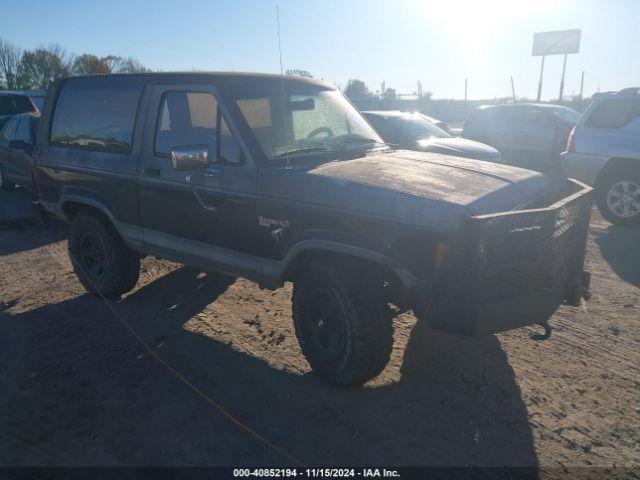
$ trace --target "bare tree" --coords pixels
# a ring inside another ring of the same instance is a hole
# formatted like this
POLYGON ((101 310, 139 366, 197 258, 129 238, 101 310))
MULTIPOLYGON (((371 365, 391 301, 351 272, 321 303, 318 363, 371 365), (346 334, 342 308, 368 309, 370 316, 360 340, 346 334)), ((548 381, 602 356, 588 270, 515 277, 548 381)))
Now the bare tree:
POLYGON ((117 68, 117 73, 140 73, 149 72, 150 70, 146 68, 136 59, 132 57, 128 57, 120 60, 119 64, 117 68))
POLYGON ((105 57, 102 57, 101 61, 105 62, 108 67, 109 71, 109 73, 112 73, 117 72, 122 62, 122 57, 114 55, 109 55, 105 57))
POLYGON ((64 49, 58 45, 51 45, 48 47, 24 52, 20 61, 19 74, 20 84, 22 88, 46 89, 54 80, 71 75, 72 69, 73 59, 69 57, 64 49))
POLYGON ((107 60, 109 57, 100 58, 91 54, 83 54, 75 58, 73 64, 73 73, 77 75, 107 74, 112 72, 111 66, 107 60))
POLYGON ((18 72, 20 63, 21 53, 19 49, 5 40, 0 38, 0 79, 2 79, 6 85, 8 89, 15 89, 19 88, 18 80, 18 72))

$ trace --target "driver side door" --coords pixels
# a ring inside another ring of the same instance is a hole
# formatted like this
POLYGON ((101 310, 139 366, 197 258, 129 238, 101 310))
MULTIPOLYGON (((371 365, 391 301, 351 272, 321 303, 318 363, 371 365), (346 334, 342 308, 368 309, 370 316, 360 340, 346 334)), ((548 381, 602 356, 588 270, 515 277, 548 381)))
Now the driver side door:
POLYGON ((199 255, 213 254, 212 246, 242 252, 245 248, 242 234, 248 212, 254 211, 255 166, 238 139, 238 132, 228 120, 228 115, 213 85, 154 85, 149 93, 149 108, 145 125, 141 157, 138 168, 138 189, 140 216, 145 242, 151 250, 179 260, 187 253, 197 262, 199 255), (208 164, 204 168, 176 169, 171 155, 188 149, 208 152, 208 164))

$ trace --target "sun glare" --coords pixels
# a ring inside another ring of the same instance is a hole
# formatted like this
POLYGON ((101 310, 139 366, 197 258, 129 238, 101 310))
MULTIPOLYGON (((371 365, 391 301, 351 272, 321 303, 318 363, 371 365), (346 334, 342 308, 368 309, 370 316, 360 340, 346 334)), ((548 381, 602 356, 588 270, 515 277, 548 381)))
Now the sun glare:
POLYGON ((474 49, 482 48, 500 25, 508 21, 543 12, 558 4, 558 0, 484 0, 480 1, 468 0, 459 0, 452 3, 439 0, 416 0, 417 5, 433 24, 441 28, 461 42, 474 49))

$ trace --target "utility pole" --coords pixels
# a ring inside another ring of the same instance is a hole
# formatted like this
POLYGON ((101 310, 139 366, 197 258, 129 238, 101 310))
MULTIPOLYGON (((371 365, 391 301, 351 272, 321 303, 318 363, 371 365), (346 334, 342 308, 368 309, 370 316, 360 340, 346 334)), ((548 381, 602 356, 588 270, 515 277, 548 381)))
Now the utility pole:
POLYGON ((562 103, 563 99, 564 86, 567 58, 567 54, 564 54, 563 67, 562 72, 562 76, 560 85, 559 96, 559 102, 562 103))
POLYGON ((543 77, 545 58, 544 54, 542 57, 541 65, 541 69, 539 83, 537 98, 537 101, 540 102, 541 98, 542 87, 543 77))
POLYGON ((513 76, 510 77, 511 83, 512 95, 513 99, 513 103, 516 103, 516 97, 514 83, 513 76))
POLYGON ((585 73, 583 69, 581 76, 580 90, 579 99, 580 97, 580 102, 582 102, 583 96, 584 79, 585 73))
POLYGON ((467 102, 468 82, 468 78, 465 77, 464 97, 464 118, 466 122, 467 116, 467 102))

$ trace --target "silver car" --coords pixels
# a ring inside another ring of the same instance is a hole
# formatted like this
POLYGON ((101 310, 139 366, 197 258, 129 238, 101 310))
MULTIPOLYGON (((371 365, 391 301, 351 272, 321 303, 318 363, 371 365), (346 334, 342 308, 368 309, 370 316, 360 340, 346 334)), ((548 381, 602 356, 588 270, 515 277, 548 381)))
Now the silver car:
POLYGON ((608 93, 597 95, 572 132, 567 143, 567 150, 562 155, 562 166, 567 176, 577 179, 595 187, 597 204, 603 216, 616 225, 640 227, 640 88, 628 88, 616 93, 608 93))

